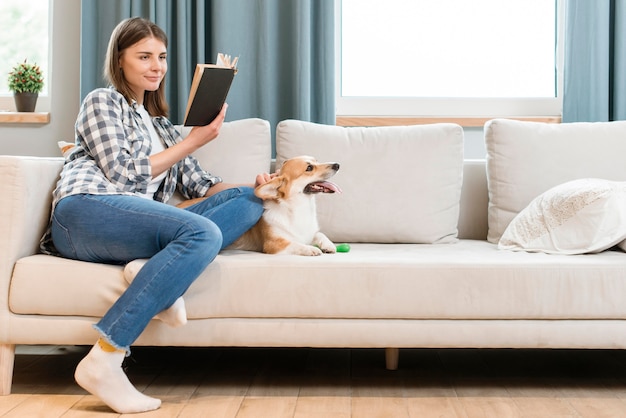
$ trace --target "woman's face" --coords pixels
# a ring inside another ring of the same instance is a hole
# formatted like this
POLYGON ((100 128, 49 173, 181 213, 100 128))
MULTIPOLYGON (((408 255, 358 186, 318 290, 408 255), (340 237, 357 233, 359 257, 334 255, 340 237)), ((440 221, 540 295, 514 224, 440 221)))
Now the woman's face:
POLYGON ((119 64, 122 70, 122 74, 132 90, 141 105, 143 101, 145 91, 153 91, 157 90, 167 71, 167 52, 164 43, 153 37, 149 37, 142 40, 122 51, 119 64))

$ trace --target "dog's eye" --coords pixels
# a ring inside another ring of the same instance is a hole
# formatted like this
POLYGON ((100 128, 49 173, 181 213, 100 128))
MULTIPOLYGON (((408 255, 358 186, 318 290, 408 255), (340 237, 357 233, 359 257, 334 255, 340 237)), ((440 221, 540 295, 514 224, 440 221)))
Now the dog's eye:
POLYGON ((309 171, 313 171, 313 166, 309 164, 306 169, 307 173, 309 171))

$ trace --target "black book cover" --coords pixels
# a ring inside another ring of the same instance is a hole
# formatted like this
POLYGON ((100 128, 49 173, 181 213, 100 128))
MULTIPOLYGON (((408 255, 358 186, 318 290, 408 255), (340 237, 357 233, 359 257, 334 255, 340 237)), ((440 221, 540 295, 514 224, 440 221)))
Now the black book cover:
POLYGON ((184 122, 184 126, 203 126, 212 122, 219 113, 224 104, 235 74, 237 69, 233 68, 208 64, 197 64, 193 79, 184 122))

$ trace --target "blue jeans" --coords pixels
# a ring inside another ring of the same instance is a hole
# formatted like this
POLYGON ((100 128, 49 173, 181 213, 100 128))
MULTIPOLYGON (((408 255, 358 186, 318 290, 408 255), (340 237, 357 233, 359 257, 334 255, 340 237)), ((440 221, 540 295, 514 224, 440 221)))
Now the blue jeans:
POLYGON ((217 255, 219 251, 229 245, 257 222, 263 212, 262 203, 253 193, 253 189, 247 186, 225 190, 186 209, 181 209, 162 203, 134 196, 116 195, 75 195, 64 198, 57 204, 52 217, 52 236, 55 247, 61 255, 67 258, 100 263, 124 264, 135 259, 144 258, 149 259, 126 290, 94 327, 115 347, 128 350, 154 316, 174 303, 217 255))

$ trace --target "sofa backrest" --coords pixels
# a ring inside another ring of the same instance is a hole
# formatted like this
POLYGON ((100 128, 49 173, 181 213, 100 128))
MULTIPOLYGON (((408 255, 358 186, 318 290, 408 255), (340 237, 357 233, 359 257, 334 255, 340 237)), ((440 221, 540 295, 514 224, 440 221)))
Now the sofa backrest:
MULTIPOLYGON (((372 191, 372 198, 377 199, 372 177, 385 181, 385 175, 377 162, 384 159, 385 155, 372 154, 367 157, 368 148, 363 148, 363 136, 351 141, 345 137, 343 143, 333 141, 346 132, 360 135, 367 131, 378 146, 395 165, 403 159, 411 161, 406 170, 416 175, 421 170, 425 171, 424 181, 430 181, 430 172, 442 169, 442 161, 451 167, 446 179, 453 190, 446 193, 449 216, 444 220, 448 223, 438 229, 456 235, 458 229, 458 238, 485 240, 487 233, 487 216, 488 194, 484 160, 462 160, 462 129, 456 125, 446 124, 428 127, 397 127, 375 130, 351 129, 347 131, 342 127, 323 126, 297 121, 283 121, 277 128, 277 165, 281 165, 287 154, 300 152, 310 154, 321 161, 330 154, 339 153, 337 161, 345 164, 336 176, 337 183, 345 189, 342 178, 351 174, 346 164, 348 153, 353 159, 365 156, 372 160, 365 179, 356 179, 372 191), (401 132, 405 137, 405 148, 392 151, 386 141, 397 139, 401 132), (431 166, 416 167, 420 161, 430 162, 431 166), (422 135, 422 144, 406 142, 418 139, 422 135), (351 146, 347 151, 340 146, 351 146), (460 201, 456 207, 454 201, 460 201)), ((227 182, 250 183, 258 173, 274 171, 271 159, 271 138, 269 122, 259 119, 246 119, 224 123, 220 136, 194 154, 204 168, 224 178, 227 182)), ((342 241, 349 241, 355 236, 337 236, 333 223, 343 223, 342 228, 355 228, 353 224, 345 225, 346 219, 352 221, 354 213, 343 219, 336 219, 333 206, 329 206, 337 196, 321 195, 318 200, 318 211, 322 220, 331 218, 330 224, 322 225, 328 234, 342 241)), ((390 200, 383 201, 378 209, 392 222, 397 221, 397 209, 405 206, 410 196, 400 193, 390 200)), ((367 216, 372 215, 372 208, 357 207, 353 210, 359 210, 367 216)), ((179 127, 183 136, 189 135, 190 127, 179 127)), ((176 203, 182 199, 176 195, 170 203, 176 203)), ((350 190, 345 190, 341 197, 346 197, 350 190)))
POLYGON ((512 220, 519 213, 536 197, 554 187, 569 181, 585 178, 594 178, 618 181, 626 181, 626 165, 623 160, 626 153, 626 121, 554 124, 500 119, 494 119, 485 124, 485 138, 487 153, 487 168, 489 197, 488 220, 489 227, 488 240, 493 243, 497 243, 512 220))
MULTIPOLYGON (((351 206, 351 211, 368 214, 370 222, 377 222, 380 217, 397 220, 398 207, 405 211, 407 198, 425 200, 422 195, 416 197, 406 190, 411 181, 404 182, 398 193, 387 194, 382 201, 378 196, 374 180, 384 183, 388 176, 377 162, 391 159, 406 168, 421 181, 429 181, 435 172, 450 167, 443 177, 452 191, 441 195, 442 199, 434 203, 452 202, 440 225, 444 240, 455 234, 452 229, 457 228, 458 238, 485 240, 489 231, 491 242, 496 243, 511 219, 535 197, 557 184, 583 177, 594 177, 626 182, 626 165, 621 161, 626 150, 626 122, 551 124, 505 120, 492 120, 485 125, 487 160, 462 160, 462 137, 458 127, 449 124, 427 127, 390 127, 384 131, 372 130, 379 154, 372 154, 368 170, 356 180, 370 187, 372 195, 377 202, 378 217, 372 215, 371 207, 351 206), (394 148, 383 144, 388 133, 402 137, 394 148), (415 133, 422 146, 403 139, 407 132, 415 133), (427 165, 430 160, 440 163, 427 165), (440 151, 442 146, 449 155, 440 151), (398 148, 401 143, 407 148, 398 148)), ((0 226, 4 232, 0 248, 8 261, 37 251, 38 241, 49 218, 50 194, 57 180, 63 159, 10 156, 0 156, 2 208, 0 226)), ((226 182, 251 183, 257 173, 271 171, 271 136, 268 122, 259 118, 225 123, 219 137, 195 154, 207 170, 224 177, 226 182)), ((283 121, 277 128, 277 161, 278 165, 292 153, 308 152, 320 160, 330 158, 328 151, 341 148, 341 154, 332 157, 341 163, 355 158, 363 149, 358 146, 365 136, 341 137, 346 132, 360 135, 364 130, 330 126, 321 128, 305 122, 283 121), (344 145, 358 145, 353 148, 344 145)), ((326 227, 333 227, 335 211, 331 204, 337 196, 320 196, 318 207, 326 227)), ((336 178, 341 186, 342 178, 350 173, 350 167, 344 164, 336 178)), ((415 218, 422 220, 417 210, 424 209, 417 206, 415 218)), ((342 222, 352 222, 351 217, 344 217, 342 222)), ((190 128, 183 128, 183 133, 187 134, 190 128)), ((10 262, 0 268, 10 268, 10 262)))
POLYGON ((344 191, 339 195, 319 195, 317 199, 318 219, 323 232, 336 242, 417 243, 451 243, 457 240, 463 169, 463 129, 457 124, 439 124, 384 127, 339 127, 287 119, 279 123, 276 130, 276 166, 280 167, 285 160, 301 155, 309 155, 321 162, 337 162, 342 166, 333 179, 344 191))
MULTIPOLYGON (((219 136, 192 154, 202 163, 204 170, 210 170, 213 174, 221 176, 227 183, 253 183, 257 174, 270 171, 271 161, 271 138, 270 125, 268 121, 256 118, 250 118, 229 122, 225 122, 221 128, 219 136)), ((184 138, 191 132, 191 127, 181 127, 178 129, 184 138)))
MULTIPOLYGON (((272 163, 271 152, 271 135, 269 122, 265 120, 256 118, 252 118, 223 123, 219 136, 193 154, 199 161, 204 169, 223 178, 224 182, 250 184, 254 183, 257 174, 266 172, 270 172, 272 163)), ((188 127, 178 126, 179 131, 183 137, 187 136, 192 128, 188 127)), ((182 200, 182 196, 176 193, 169 203, 176 204, 182 200)))
POLYGON ((463 164, 463 182, 460 203, 460 213, 458 223, 458 238, 463 239, 486 240, 488 229, 488 219, 487 215, 488 201, 488 190, 485 160, 465 160, 463 164))

